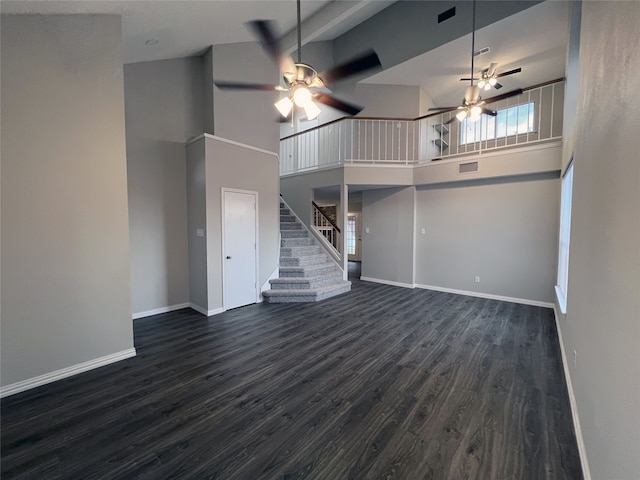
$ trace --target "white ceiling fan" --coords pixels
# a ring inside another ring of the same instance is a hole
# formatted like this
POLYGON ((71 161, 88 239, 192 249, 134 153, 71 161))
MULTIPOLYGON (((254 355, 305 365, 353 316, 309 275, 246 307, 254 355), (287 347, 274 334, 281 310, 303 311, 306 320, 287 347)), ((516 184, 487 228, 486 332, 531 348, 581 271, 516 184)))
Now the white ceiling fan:
POLYGON ((468 81, 473 80, 478 81, 478 86, 480 89, 489 90, 493 88, 497 90, 503 87, 503 85, 499 83, 497 79, 503 77, 521 72, 523 68, 518 68, 502 73, 497 73, 497 69, 498 63, 492 62, 489 67, 482 70, 480 78, 461 78, 460 81, 468 81))

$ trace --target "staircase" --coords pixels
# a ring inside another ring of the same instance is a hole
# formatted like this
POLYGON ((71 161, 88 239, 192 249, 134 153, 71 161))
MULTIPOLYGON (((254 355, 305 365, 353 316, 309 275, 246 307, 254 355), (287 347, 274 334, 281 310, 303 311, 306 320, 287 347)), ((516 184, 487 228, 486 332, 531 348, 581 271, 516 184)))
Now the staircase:
POLYGON ((279 278, 270 280, 271 290, 263 291, 263 297, 267 303, 313 302, 322 300, 351 291, 351 282, 342 280, 343 274, 334 262, 329 259, 327 254, 323 252, 322 248, 290 211, 281 201, 280 210, 280 222, 281 240, 279 278))

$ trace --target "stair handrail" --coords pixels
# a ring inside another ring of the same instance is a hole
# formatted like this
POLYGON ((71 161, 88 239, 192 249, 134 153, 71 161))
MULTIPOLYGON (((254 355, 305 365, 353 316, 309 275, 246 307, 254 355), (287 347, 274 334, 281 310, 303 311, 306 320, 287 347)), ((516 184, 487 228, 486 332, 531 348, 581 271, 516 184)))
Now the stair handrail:
POLYGON ((282 195, 280 195, 280 200, 289 211, 304 228, 314 236, 321 246, 340 270, 344 273, 344 269, 342 263, 342 255, 334 246, 330 244, 324 236, 314 228, 309 228, 289 205, 284 199, 282 195))
POLYGON ((316 201, 312 201, 312 204, 315 210, 330 223, 330 224, 338 233, 342 233, 341 232, 340 228, 336 225, 334 221, 325 214, 315 202, 316 201))

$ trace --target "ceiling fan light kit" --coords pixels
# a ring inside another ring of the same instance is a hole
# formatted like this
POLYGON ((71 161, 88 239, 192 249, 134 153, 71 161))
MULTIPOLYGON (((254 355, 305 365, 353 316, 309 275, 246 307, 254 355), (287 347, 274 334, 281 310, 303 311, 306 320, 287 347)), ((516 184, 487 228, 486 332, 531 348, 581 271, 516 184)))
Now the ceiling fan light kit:
POLYGON ((347 103, 317 89, 323 88, 327 84, 335 83, 353 75, 381 67, 380 61, 376 53, 371 50, 350 61, 321 73, 301 61, 301 27, 300 0, 297 0, 298 63, 294 63, 291 57, 282 53, 279 40, 272 22, 265 20, 256 20, 248 23, 249 27, 260 42, 266 53, 274 59, 277 63, 286 87, 238 82, 213 81, 218 88, 244 90, 273 90, 290 92, 287 96, 280 99, 274 105, 284 120, 288 118, 296 107, 303 109, 308 120, 316 119, 321 112, 318 104, 323 104, 342 111, 350 115, 355 115, 361 111, 363 107, 347 103))
MULTIPOLYGON (((430 108, 431 111, 438 111, 441 115, 448 112, 457 111, 456 116, 443 123, 450 124, 456 119, 461 122, 466 119, 472 122, 480 120, 483 114, 492 116, 496 116, 497 112, 486 107, 485 105, 518 95, 522 93, 521 88, 508 93, 484 100, 481 99, 480 94, 481 89, 486 91, 492 88, 497 89, 503 87, 497 81, 498 77, 509 75, 520 72, 520 68, 515 69, 501 74, 496 74, 497 63, 491 63, 490 66, 482 71, 481 78, 474 78, 474 58, 477 54, 475 47, 476 0, 473 0, 472 28, 471 59, 471 78, 459 79, 462 81, 470 81, 470 85, 466 88, 464 97, 460 106, 450 107, 438 107, 430 108), (474 85, 475 80, 478 80, 478 84, 474 85)), ((490 49, 485 47, 487 52, 490 49)))

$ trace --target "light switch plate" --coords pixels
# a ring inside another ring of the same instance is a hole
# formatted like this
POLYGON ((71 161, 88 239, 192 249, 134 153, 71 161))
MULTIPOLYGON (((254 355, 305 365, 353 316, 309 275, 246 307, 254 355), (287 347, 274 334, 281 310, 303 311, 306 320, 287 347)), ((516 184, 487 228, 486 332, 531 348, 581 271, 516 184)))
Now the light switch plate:
POLYGON ((196 237, 204 237, 204 229, 199 229, 201 228, 197 229, 196 230, 196 237))

